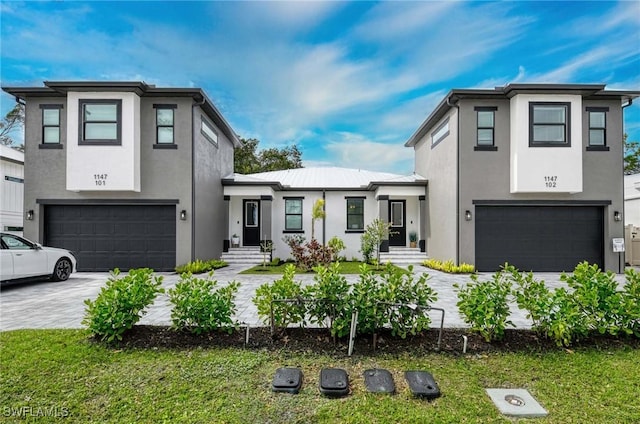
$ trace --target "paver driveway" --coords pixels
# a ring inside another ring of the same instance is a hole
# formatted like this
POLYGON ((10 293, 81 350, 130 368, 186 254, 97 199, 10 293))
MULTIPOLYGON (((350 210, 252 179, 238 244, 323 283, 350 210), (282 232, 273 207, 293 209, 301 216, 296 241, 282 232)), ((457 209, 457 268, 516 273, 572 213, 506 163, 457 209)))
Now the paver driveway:
MULTIPOLYGON (((81 273, 73 273, 71 278, 64 282, 45 282, 3 285, 0 292, 0 331, 26 328, 80 328, 85 309, 84 300, 89 298, 95 299, 108 277, 108 273, 81 273)), ((244 275, 238 273, 247 267, 239 265, 233 265, 216 271, 214 277, 221 284, 234 280, 241 283, 236 300, 238 320, 252 326, 262 326, 255 307, 251 301, 257 287, 266 282, 270 282, 281 277, 277 275, 244 275)), ((429 283, 438 294, 438 299, 433 306, 446 309, 444 327, 466 327, 457 311, 456 303, 457 299, 452 286, 455 282, 463 283, 469 281, 468 275, 451 275, 417 266, 413 272, 428 272, 431 276, 429 283)), ((161 294, 140 322, 141 324, 162 325, 170 325, 170 306, 166 294, 161 294)), ((524 313, 513 305, 511 319, 518 328, 527 328, 531 325, 524 313)), ((557 273, 540 273, 535 275, 545 280, 550 287, 562 286, 557 273)), ((180 277, 174 273, 157 273, 164 277, 163 286, 166 289, 174 286, 180 277)), ((313 274, 297 275, 297 280, 307 284, 313 281, 313 274)), ((432 318, 433 326, 438 325, 440 314, 434 312, 432 318)), ((347 275, 347 279, 352 282, 357 280, 358 275, 347 275)), ((491 274, 481 274, 481 279, 489 279, 491 274)), ((619 282, 623 283, 623 276, 618 276, 619 282)))

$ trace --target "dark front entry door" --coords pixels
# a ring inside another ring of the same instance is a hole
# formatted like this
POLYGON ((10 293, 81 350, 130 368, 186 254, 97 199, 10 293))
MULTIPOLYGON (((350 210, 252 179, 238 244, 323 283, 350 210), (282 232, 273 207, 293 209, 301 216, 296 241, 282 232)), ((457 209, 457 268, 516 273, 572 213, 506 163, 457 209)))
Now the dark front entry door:
POLYGON ((391 233, 389 237, 389 246, 406 246, 406 225, 405 200, 389 200, 389 215, 391 226, 391 233))
POLYGON ((260 200, 244 200, 243 205, 243 235, 242 246, 259 246, 260 242, 260 200))

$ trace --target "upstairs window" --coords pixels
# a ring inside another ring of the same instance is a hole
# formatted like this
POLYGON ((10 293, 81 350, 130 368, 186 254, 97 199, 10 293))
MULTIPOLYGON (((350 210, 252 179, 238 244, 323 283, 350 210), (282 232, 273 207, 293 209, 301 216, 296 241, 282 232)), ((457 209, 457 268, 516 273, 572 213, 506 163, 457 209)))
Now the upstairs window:
POLYGON ((608 112, 608 108, 604 107, 588 107, 586 109, 588 114, 589 130, 588 148, 591 150, 608 150, 606 143, 606 113, 608 112))
POLYGON ((302 214, 303 198, 285 198, 285 231, 302 231, 303 227, 303 219, 302 214))
POLYGON ((211 124, 210 125, 203 116, 201 119, 201 132, 205 137, 207 139, 213 144, 216 146, 218 145, 218 135, 217 133, 211 124))
POLYGON ((534 147, 543 146, 570 146, 570 132, 569 128, 570 116, 570 103, 530 103, 530 111, 529 115, 530 121, 530 146, 534 147))
POLYGON ((121 145, 121 118, 122 100, 80 100, 80 115, 79 144, 90 145, 121 145))
POLYGON ((365 198, 361 197, 356 198, 346 198, 347 214, 347 231, 360 231, 364 230, 364 202, 365 198))
POLYGON ((449 135, 450 131, 449 130, 449 119, 447 118, 431 135, 432 148, 449 135))
POLYGON ((495 115, 496 107, 477 107, 473 109, 476 111, 477 119, 477 133, 476 150, 495 150, 495 115))
POLYGON ((156 144, 161 145, 171 145, 175 144, 174 121, 175 116, 174 112, 177 106, 175 105, 154 105, 156 112, 156 144))
POLYGON ((55 145, 60 144, 60 110, 63 105, 41 105, 40 107, 42 111, 42 144, 51 145, 55 145))

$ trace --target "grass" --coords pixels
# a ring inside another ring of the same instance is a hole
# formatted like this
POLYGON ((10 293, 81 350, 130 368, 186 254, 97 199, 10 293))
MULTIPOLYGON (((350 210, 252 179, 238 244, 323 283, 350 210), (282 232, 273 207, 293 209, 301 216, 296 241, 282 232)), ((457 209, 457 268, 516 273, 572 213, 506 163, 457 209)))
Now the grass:
MULTIPOLYGON (((268 262, 266 266, 258 265, 243 271, 239 274, 282 274, 287 263, 285 263, 278 265, 269 265, 268 262)), ((340 274, 359 274, 360 270, 359 269, 363 262, 355 261, 346 261, 344 262, 340 262, 340 274)), ((380 273, 384 271, 385 265, 380 265, 377 271, 375 266, 369 264, 368 266, 376 273, 380 273)), ((399 268, 392 264, 393 269, 400 269, 406 272, 403 268, 399 268)), ((296 273, 304 273, 304 271, 297 270, 296 273)), ((308 271, 309 273, 313 273, 313 271, 308 271)))
POLYGON ((192 422, 259 423, 512 423, 510 419, 501 416, 484 391, 488 387, 525 388, 550 412, 548 418, 517 421, 524 423, 575 423, 594 422, 637 423, 640 419, 640 405, 637 400, 640 389, 639 351, 624 346, 608 350, 585 349, 563 350, 543 354, 538 352, 458 356, 442 354, 338 357, 307 353, 217 348, 140 350, 136 349, 112 349, 89 341, 85 332, 78 330, 20 330, 0 333, 0 422, 22 421, 26 410, 28 421, 36 420, 33 414, 53 413, 66 414, 65 422, 77 423, 96 422, 155 422, 188 423, 192 422), (343 367, 350 375, 352 393, 345 399, 326 399, 317 390, 319 372, 322 367, 343 367), (413 398, 403 378, 403 370, 422 369, 432 371, 444 396, 431 402, 413 398), (300 366, 305 374, 303 387, 299 395, 271 393, 270 384, 275 370, 282 366, 300 366), (370 394, 365 391, 362 372, 369 367, 388 368, 394 375, 398 392, 395 396, 370 394))

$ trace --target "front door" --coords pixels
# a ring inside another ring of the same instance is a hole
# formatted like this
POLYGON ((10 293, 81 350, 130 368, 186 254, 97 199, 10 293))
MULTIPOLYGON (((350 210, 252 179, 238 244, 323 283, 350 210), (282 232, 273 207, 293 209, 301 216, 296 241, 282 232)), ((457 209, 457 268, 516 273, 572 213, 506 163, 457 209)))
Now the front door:
POLYGON ((243 239, 241 242, 243 246, 260 246, 260 200, 243 200, 243 239))
POLYGON ((389 214, 391 226, 391 233, 389 237, 389 246, 406 246, 406 227, 405 200, 389 200, 389 214))

